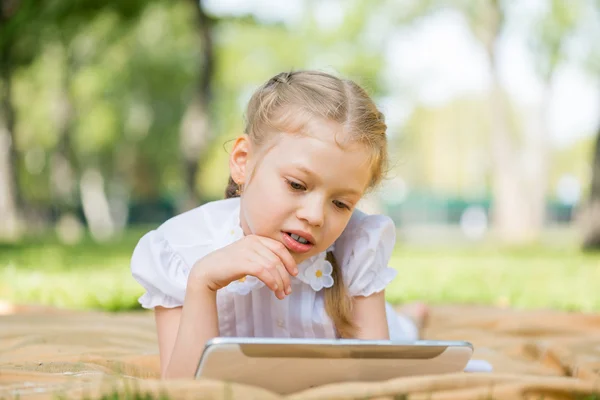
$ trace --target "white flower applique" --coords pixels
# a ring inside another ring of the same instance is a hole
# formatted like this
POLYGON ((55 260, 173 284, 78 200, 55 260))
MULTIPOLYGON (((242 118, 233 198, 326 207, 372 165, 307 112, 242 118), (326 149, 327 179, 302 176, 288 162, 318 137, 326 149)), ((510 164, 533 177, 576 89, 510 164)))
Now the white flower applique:
POLYGON ((321 258, 316 262, 306 268, 304 272, 304 276, 308 284, 316 291, 320 291, 324 287, 328 288, 333 286, 334 281, 331 275, 333 271, 333 268, 330 262, 325 259, 323 254, 323 258, 321 258))
POLYGON ((232 282, 228 285, 226 287, 229 292, 235 293, 243 295, 247 295, 249 293, 253 290, 264 286, 264 283, 257 278, 253 276, 246 276, 232 282))

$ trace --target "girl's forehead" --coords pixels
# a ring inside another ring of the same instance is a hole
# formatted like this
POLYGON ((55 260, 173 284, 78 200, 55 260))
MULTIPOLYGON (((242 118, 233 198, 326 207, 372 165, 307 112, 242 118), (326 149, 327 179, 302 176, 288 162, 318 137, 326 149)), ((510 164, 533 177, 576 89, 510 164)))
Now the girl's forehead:
POLYGON ((305 150, 340 152, 357 152, 370 153, 368 148, 365 144, 352 139, 347 133, 340 129, 322 129, 305 130, 301 132, 292 133, 288 132, 279 132, 271 143, 272 147, 278 147, 282 150, 287 150, 294 151, 301 148, 305 150))
POLYGON ((274 133, 271 143, 273 144, 283 140, 290 142, 294 141, 298 142, 303 139, 316 140, 328 145, 334 145, 341 148, 354 147, 354 149, 365 146, 353 139, 352 136, 346 130, 344 126, 338 122, 318 117, 310 117, 302 125, 283 126, 277 129, 274 133))
POLYGON ((276 137, 274 139, 281 134, 305 135, 321 139, 327 139, 336 137, 338 142, 346 141, 350 138, 346 131, 348 126, 332 119, 319 115, 301 108, 293 107, 281 109, 274 117, 271 122, 271 135, 276 137))
POLYGON ((268 139, 260 145, 258 152, 261 156, 265 156, 274 150, 283 157, 302 156, 305 161, 316 162, 315 158, 323 157, 330 158, 355 165, 357 164, 371 172, 374 158, 373 149, 352 135, 347 126, 333 120, 300 111, 291 119, 295 122, 291 124, 278 124, 267 135, 268 139), (354 154, 349 160, 345 159, 351 154, 354 154))

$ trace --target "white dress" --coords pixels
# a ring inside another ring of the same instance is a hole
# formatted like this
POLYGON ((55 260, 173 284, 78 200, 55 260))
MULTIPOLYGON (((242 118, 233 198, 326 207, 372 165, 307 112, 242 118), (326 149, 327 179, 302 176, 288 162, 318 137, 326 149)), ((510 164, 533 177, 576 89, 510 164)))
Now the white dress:
MULTIPOLYGON (((198 259, 243 237, 239 219, 240 198, 233 198, 208 203, 170 219, 155 230, 150 231, 141 238, 132 255, 131 264, 132 275, 146 291, 138 300, 143 308, 151 309, 157 306, 171 308, 183 305, 188 277, 191 268, 198 259)), ((334 338, 338 337, 324 306, 323 288, 332 286, 331 267, 323 252, 298 265, 299 273, 297 277, 291 277, 292 293, 280 301, 260 280, 250 276, 230 284, 217 292, 219 335, 225 337, 334 338)), ((355 210, 345 230, 331 248, 341 269, 344 282, 351 296, 366 296, 382 290, 396 277, 396 271, 387 266, 395 243, 395 227, 390 218, 380 215, 371 215, 355 210)), ((396 314, 390 305, 386 303, 387 317, 391 340, 418 340, 418 331, 410 319, 396 314)))

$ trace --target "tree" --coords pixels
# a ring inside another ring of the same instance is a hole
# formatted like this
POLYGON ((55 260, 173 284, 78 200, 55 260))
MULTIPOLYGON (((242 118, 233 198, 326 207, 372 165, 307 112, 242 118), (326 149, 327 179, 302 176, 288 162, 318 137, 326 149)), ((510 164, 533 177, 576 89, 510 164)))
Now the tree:
MULTIPOLYGON (((544 101, 540 129, 526 130, 522 138, 511 130, 510 121, 509 103, 501 84, 499 66, 499 45, 509 14, 509 6, 515 5, 501 0, 446 0, 440 1, 439 5, 457 10, 464 15, 473 35, 481 44, 487 57, 491 79, 491 89, 489 99, 489 106, 491 121, 490 139, 492 202, 492 222, 500 240, 509 243, 523 243, 537 239, 544 224, 549 164, 548 131, 546 124, 548 100, 546 95, 544 101)), ((560 0, 550 0, 548 9, 539 22, 532 43, 536 51, 536 66, 547 90, 549 90, 557 67, 564 57, 564 44, 577 21, 577 12, 573 11, 571 2, 560 0)))
MULTIPOLYGON (((590 185, 590 193, 588 203, 585 207, 584 214, 584 231, 583 248, 586 250, 600 250, 600 121, 598 121, 598 125, 595 143, 592 155, 592 175, 590 185)), ((588 68, 596 77, 600 77, 600 47, 597 41, 592 41, 591 46, 589 59, 585 60, 588 68)), ((593 13, 596 21, 600 20, 600 0, 592 1, 593 13)), ((596 25, 596 30, 598 30, 598 25, 596 25)))
MULTIPOLYGON (((1 226, 6 230, 11 229, 4 236, 15 236, 18 231, 19 219, 26 216, 23 208, 26 202, 21 190, 20 161, 15 132, 16 118, 12 97, 13 75, 19 69, 28 65, 39 56, 44 48, 49 44, 58 42, 67 48, 71 41, 85 25, 103 12, 110 11, 126 22, 136 18, 147 5, 148 1, 107 2, 96 0, 87 0, 75 2, 48 2, 36 0, 3 0, 0 4, 0 75, 2 90, 0 105, 0 122, 4 127, 0 132, 0 174, 3 178, 0 184, 0 217, 8 223, 1 226)), ((61 136, 57 154, 70 166, 74 162, 70 148, 71 108, 66 88, 63 98, 66 111, 59 130, 61 136)), ((69 72, 72 72, 73 58, 65 55, 68 70, 64 85, 68 87, 69 72)))
POLYGON ((581 17, 582 7, 582 1, 560 0, 550 0, 548 6, 545 11, 536 22, 530 42, 533 49, 536 70, 544 86, 544 92, 542 96, 539 128, 525 130, 524 154, 531 167, 524 176, 530 205, 532 226, 536 231, 540 231, 544 225, 546 197, 548 190, 548 178, 550 159, 550 134, 548 125, 550 100, 552 95, 552 87, 557 69, 568 57, 566 47, 568 41, 575 30, 581 17))
POLYGON ((0 5, 0 219, 5 221, 0 227, 0 238, 13 240, 21 234, 21 215, 20 206, 24 203, 19 188, 19 159, 16 147, 15 132, 15 114, 12 101, 12 74, 17 67, 31 62, 36 50, 38 42, 32 34, 31 27, 35 25, 36 19, 32 2, 28 2, 1 0, 0 5))
POLYGON ((61 20, 60 26, 52 26, 53 37, 64 50, 60 88, 61 90, 57 132, 59 139, 53 155, 50 190, 54 199, 53 206, 56 210, 59 218, 71 215, 73 210, 81 203, 84 217, 93 237, 97 239, 109 237, 117 231, 117 223, 106 192, 106 165, 89 156, 84 163, 74 143, 74 129, 78 123, 77 112, 79 111, 72 94, 73 78, 77 76, 81 69, 96 62, 117 42, 128 33, 136 21, 151 2, 129 2, 125 7, 115 4, 96 8, 90 13, 90 4, 79 9, 72 8, 57 15, 61 20), (78 40, 85 35, 92 36, 87 28, 108 15, 109 24, 98 24, 105 26, 101 40, 96 39, 93 51, 78 51, 78 40), (69 177, 71 182, 65 181, 65 175, 69 177))
POLYGON ((508 124, 509 119, 508 115, 507 102, 500 80, 498 66, 498 45, 506 20, 506 11, 501 0, 485 0, 474 2, 466 0, 450 1, 451 6, 462 12, 465 16, 473 34, 482 45, 487 56, 491 79, 491 90, 489 100, 491 120, 490 142, 492 186, 492 220, 499 237, 504 242, 521 242, 530 240, 533 235, 527 198, 527 191, 524 183, 520 178, 521 174, 515 141, 508 124))
POLYGON ((597 131, 593 154, 591 188, 589 201, 586 212, 587 216, 586 221, 586 227, 583 245, 584 250, 600 250, 600 126, 597 131))
POLYGON ((490 166, 493 225, 500 239, 506 242, 523 242, 534 238, 535 232, 531 218, 532 213, 528 201, 527 187, 521 176, 522 167, 519 160, 520 147, 510 126, 511 114, 508 100, 501 84, 499 68, 499 45, 505 26, 507 17, 507 4, 501 0, 429 0, 418 3, 412 12, 404 13, 402 9, 397 12, 401 20, 405 14, 410 20, 447 10, 452 10, 461 14, 472 34, 481 45, 487 58, 491 85, 488 100, 488 107, 490 119, 489 142, 490 166))
POLYGON ((195 20, 200 40, 202 51, 200 66, 200 73, 197 79, 196 87, 185 113, 180 130, 180 145, 183 162, 186 192, 180 208, 181 212, 197 206, 200 199, 196 183, 200 162, 199 158, 203 156, 211 140, 216 136, 211 121, 211 110, 213 78, 215 65, 213 34, 215 19, 208 16, 204 8, 203 1, 199 0, 188 0, 194 3, 195 20))

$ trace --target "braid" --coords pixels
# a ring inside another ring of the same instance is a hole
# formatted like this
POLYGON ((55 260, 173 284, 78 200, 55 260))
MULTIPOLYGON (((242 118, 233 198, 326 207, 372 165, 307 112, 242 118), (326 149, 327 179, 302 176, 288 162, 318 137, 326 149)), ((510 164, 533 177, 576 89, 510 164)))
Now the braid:
POLYGON ((230 198, 239 197, 240 195, 239 191, 240 189, 239 185, 233 180, 231 176, 229 178, 228 184, 225 190, 225 197, 226 199, 230 198))
POLYGON ((290 84, 291 83, 291 79, 293 75, 293 72, 283 72, 276 75, 269 80, 266 86, 270 86, 274 85, 278 83, 290 84))
POLYGON ((326 258, 331 264, 333 268, 332 275, 334 282, 334 286, 325 289, 325 308, 334 325, 339 337, 344 338, 353 338, 356 332, 356 327, 352 319, 352 300, 349 295, 344 282, 341 269, 334 256, 333 252, 327 252, 326 258))

